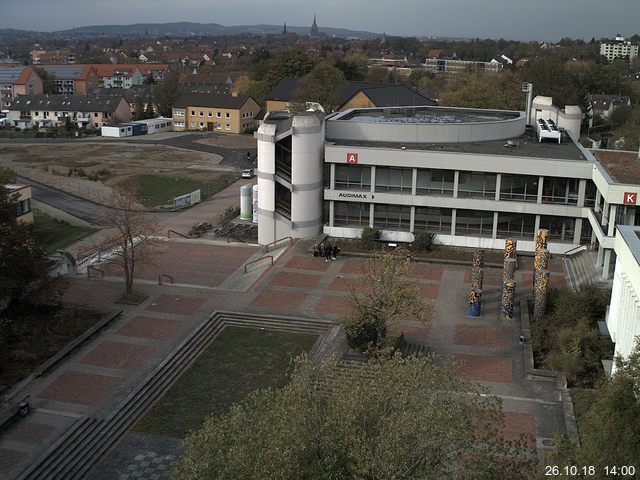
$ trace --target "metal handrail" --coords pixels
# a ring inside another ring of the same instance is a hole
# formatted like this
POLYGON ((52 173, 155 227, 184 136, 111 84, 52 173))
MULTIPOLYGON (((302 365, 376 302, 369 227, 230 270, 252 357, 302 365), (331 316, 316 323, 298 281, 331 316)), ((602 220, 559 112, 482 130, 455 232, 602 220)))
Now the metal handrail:
POLYGON ((169 279, 171 284, 174 284, 174 279, 172 276, 165 274, 160 274, 158 277, 158 283, 159 285, 163 285, 162 280, 163 277, 165 277, 169 279))
POLYGON ((274 257, 271 255, 267 255, 247 263, 247 264, 244 265, 244 273, 247 273, 247 267, 250 265, 265 259, 268 258, 271 260, 271 265, 275 264, 274 263, 274 257))
POLYGON ((270 243, 265 245, 265 252, 268 252, 270 246, 274 246, 278 243, 285 240, 289 240, 291 244, 293 242, 293 238, 291 236, 287 236, 274 241, 270 243))
POLYGON ((167 233, 167 238, 170 238, 170 233, 172 232, 184 238, 188 239, 191 238, 187 236, 176 231, 172 229, 169 229, 167 233))
POLYGON ((584 247, 587 250, 589 250, 589 246, 585 244, 581 244, 563 253, 563 258, 565 258, 569 255, 575 252, 584 247))

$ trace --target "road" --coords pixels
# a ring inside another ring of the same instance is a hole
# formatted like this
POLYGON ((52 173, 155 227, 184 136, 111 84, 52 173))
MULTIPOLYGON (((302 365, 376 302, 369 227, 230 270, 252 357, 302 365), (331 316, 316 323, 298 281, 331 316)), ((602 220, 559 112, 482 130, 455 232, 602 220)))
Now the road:
MULTIPOLYGON (((83 220, 95 225, 100 225, 100 218, 104 216, 105 210, 110 208, 91 201, 68 193, 24 177, 17 177, 18 183, 25 183, 31 185, 32 189, 32 197, 35 199, 83 220)), ((178 212, 150 212, 150 215, 154 215, 160 220, 164 220, 176 215, 178 212)))

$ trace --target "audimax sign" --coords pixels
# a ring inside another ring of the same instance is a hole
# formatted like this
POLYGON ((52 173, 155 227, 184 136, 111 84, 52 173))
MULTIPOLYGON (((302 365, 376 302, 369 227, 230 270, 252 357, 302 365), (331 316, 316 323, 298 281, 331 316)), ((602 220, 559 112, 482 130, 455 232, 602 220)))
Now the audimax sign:
MULTIPOLYGON (((366 199, 370 198, 367 196, 370 194, 362 193, 352 193, 342 192, 338 194, 339 199, 340 198, 345 198, 362 199, 366 199)), ((375 196, 371 195, 371 199, 375 198, 373 197, 375 196)))

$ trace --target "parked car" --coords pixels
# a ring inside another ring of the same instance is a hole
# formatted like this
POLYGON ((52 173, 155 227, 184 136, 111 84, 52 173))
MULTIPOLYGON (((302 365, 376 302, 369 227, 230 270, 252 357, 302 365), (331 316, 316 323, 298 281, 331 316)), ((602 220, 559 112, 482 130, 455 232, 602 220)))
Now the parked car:
POLYGON ((253 178, 254 176, 254 170, 252 169, 243 169, 241 177, 244 178, 253 178))

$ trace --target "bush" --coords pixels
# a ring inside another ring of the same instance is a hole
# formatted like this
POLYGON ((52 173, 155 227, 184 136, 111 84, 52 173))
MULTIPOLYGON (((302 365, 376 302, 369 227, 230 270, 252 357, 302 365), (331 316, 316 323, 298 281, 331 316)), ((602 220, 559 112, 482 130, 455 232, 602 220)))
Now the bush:
POLYGON ((433 244, 434 234, 426 232, 414 232, 414 240, 411 244, 411 250, 414 252, 426 252, 432 250, 433 244))
POLYGON ((362 244, 364 247, 372 249, 376 247, 378 242, 381 238, 381 234, 380 230, 374 229, 369 227, 365 227, 362 231, 360 239, 362 244))

